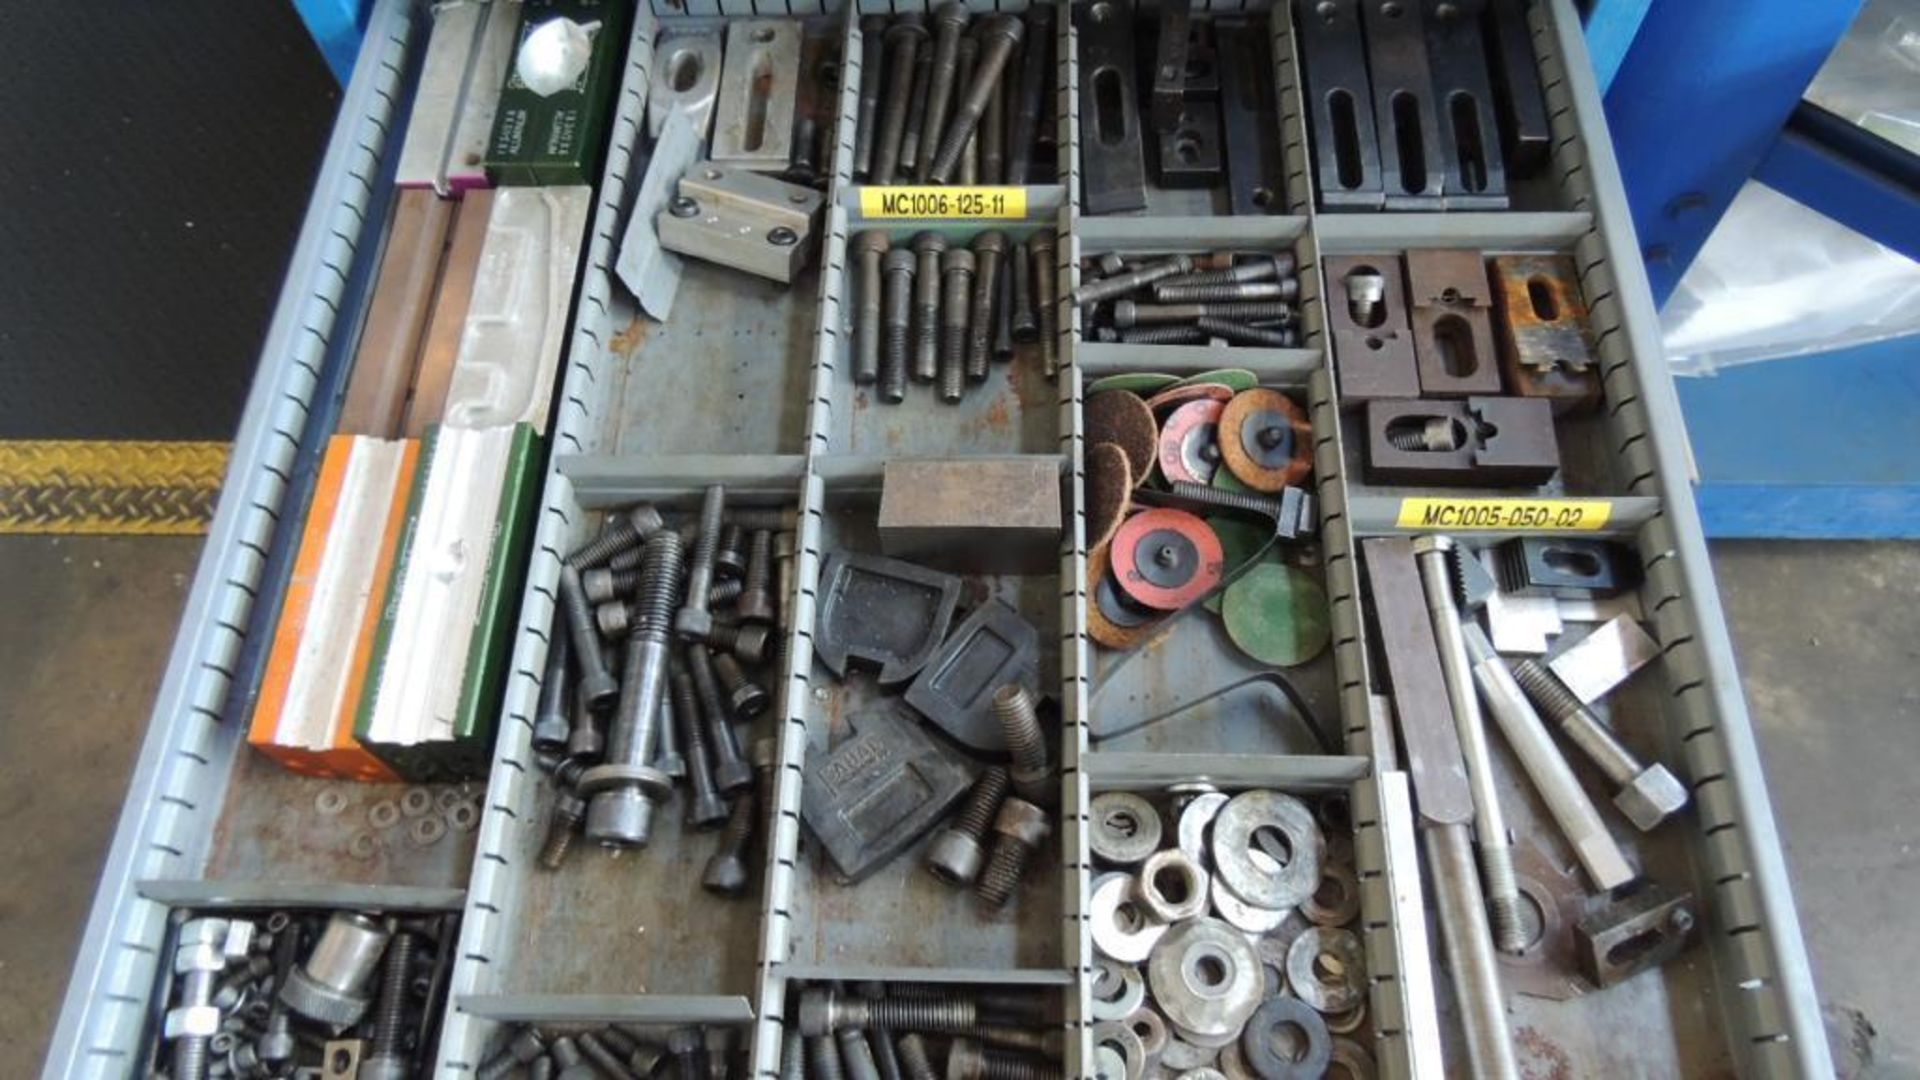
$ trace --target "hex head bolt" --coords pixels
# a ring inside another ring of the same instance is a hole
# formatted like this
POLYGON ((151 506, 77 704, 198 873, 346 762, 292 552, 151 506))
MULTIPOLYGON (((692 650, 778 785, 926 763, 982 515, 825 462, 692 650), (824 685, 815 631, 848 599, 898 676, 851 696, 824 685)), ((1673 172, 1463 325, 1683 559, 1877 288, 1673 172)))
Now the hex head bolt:
POLYGON ((1047 63, 1052 35, 1052 6, 1035 4, 1023 14, 1027 24, 1017 86, 1008 105, 1010 116, 1007 127, 1005 183, 1023 185, 1029 182, 1036 141, 1042 115, 1046 110, 1047 63))
POLYGON ((607 847, 645 846, 649 842, 654 804, 671 796, 671 779, 653 766, 661 701, 667 689, 670 652, 670 626, 676 598, 681 595, 684 571, 682 541, 676 532, 661 529, 645 546, 636 606, 638 615, 628 637, 619 709, 609 725, 605 762, 581 773, 577 788, 588 801, 585 836, 607 847))
POLYGON ((1298 295, 1298 283, 1294 278, 1281 281, 1260 281, 1207 285, 1187 285, 1153 284, 1152 295, 1156 303, 1208 303, 1263 300, 1294 300, 1298 295))
POLYGON ((366 1056, 361 1060, 358 1076, 364 1080, 404 1080, 411 1073, 411 1063, 405 1055, 403 1040, 409 1028, 407 1022, 408 1002, 417 942, 415 935, 405 929, 397 929, 390 940, 383 962, 379 991, 374 1008, 373 1025, 366 1056))
POLYGON ((905 1075, 911 1080, 941 1080, 932 1065, 928 1049, 923 1037, 917 1033, 910 1033, 900 1037, 898 1044, 898 1051, 905 1075))
POLYGON ((519 1030, 502 1050, 492 1058, 482 1064, 477 1073, 477 1080, 502 1080, 510 1073, 524 1065, 528 1065, 548 1052, 546 1043, 537 1031, 529 1026, 519 1030))
MULTIPOLYGON (((957 0, 948 0, 934 9, 932 14, 934 42, 923 125, 923 140, 931 144, 946 127, 959 68, 958 55, 969 18, 965 6, 957 0)), ((916 182, 924 184, 929 180, 933 163, 933 155, 919 155, 915 175, 916 182)))
POLYGON ((965 366, 965 375, 970 382, 982 382, 987 377, 992 348, 992 338, 998 283, 1007 242, 1005 234, 998 230, 986 230, 975 236, 972 246, 976 269, 970 306, 965 366))
POLYGON ((1413 544, 1438 648, 1439 657, 1475 806, 1474 838, 1480 861, 1487 911, 1496 945, 1503 951, 1518 954, 1527 944, 1512 863, 1511 844, 1492 771, 1488 738, 1476 695, 1459 612, 1453 598, 1449 560, 1454 544, 1447 537, 1421 536, 1413 544))
POLYGON ((726 702, 722 696, 714 669, 712 655, 705 647, 696 644, 686 647, 686 661, 706 721, 707 744, 713 756, 713 776, 719 791, 727 796, 749 789, 752 783, 752 769, 742 756, 726 702))
POLYGON ((763 713, 770 702, 770 696, 764 688, 748 677, 738 660, 730 654, 723 653, 712 655, 711 661, 729 715, 737 721, 746 722, 763 713))
POLYGON ((641 503, 618 515, 609 515, 601 534, 570 553, 564 561, 581 570, 598 567, 620 552, 637 549, 651 534, 664 526, 663 518, 652 505, 641 503))
POLYGON ((1205 334, 1222 339, 1233 345, 1281 348, 1292 347, 1298 343, 1297 333, 1289 329, 1269 329, 1251 326, 1239 322, 1206 316, 1195 320, 1194 325, 1205 334))
POLYGON ((1470 1064, 1469 1075, 1500 1080, 1518 1080, 1519 1072, 1513 1048, 1498 965, 1484 914, 1484 898, 1474 864, 1470 829, 1464 824, 1429 825, 1421 830, 1447 968, 1454 988, 1470 1064))
POLYGON ((1620 788, 1612 801, 1640 831, 1651 831, 1688 803, 1688 790, 1662 763, 1643 764, 1592 711, 1545 666, 1530 658, 1512 664, 1512 677, 1524 693, 1611 782, 1620 788))
POLYGON ((1059 1080, 1061 1073, 1058 1066, 989 1050, 973 1039, 961 1038, 953 1041, 949 1047, 946 1080, 1059 1080))
POLYGON ((910 373, 913 380, 919 382, 931 382, 937 377, 939 356, 941 284, 941 259, 949 246, 945 237, 933 231, 923 231, 913 237, 911 244, 916 260, 913 295, 914 338, 910 373))
POLYGON ((962 808, 935 837, 927 849, 924 864, 930 873, 947 885, 962 888, 973 883, 987 857, 982 843, 1009 788, 1010 776, 1004 767, 992 766, 982 771, 976 780, 962 808))
POLYGON ((922 143, 930 143, 934 137, 924 132, 926 104, 930 89, 933 56, 931 47, 923 43, 914 65, 912 90, 908 103, 906 126, 900 148, 899 169, 910 179, 916 168, 918 157, 924 153, 931 153, 932 147, 922 143))
POLYGON ((573 654, 581 676, 575 687, 576 699, 588 709, 598 711, 612 705, 620 693, 619 684, 607 668, 592 607, 586 599, 578 568, 563 562, 559 576, 560 601, 568 632, 573 641, 573 654))
POLYGON ((1549 734, 1547 729, 1476 621, 1465 623, 1463 630, 1472 670, 1484 702, 1553 819, 1594 884, 1601 890, 1611 890, 1629 883, 1637 876, 1549 734))
POLYGON ((884 261, 883 348, 879 372, 879 396, 884 402, 897 403, 904 400, 911 349, 911 321, 917 259, 912 251, 903 247, 894 247, 887 252, 884 261))
POLYGON ((715 563, 720 545, 725 507, 725 487, 716 483, 705 488, 692 563, 687 574, 685 600, 672 618, 672 630, 683 639, 699 640, 712 628, 713 622, 708 607, 708 592, 714 580, 715 563))
POLYGON ((852 246, 858 261, 858 280, 859 300, 854 327, 856 339, 853 378, 857 385, 871 384, 879 379, 881 368, 883 309, 881 264, 891 245, 887 233, 872 228, 854 235, 852 246))
POLYGON ((556 871, 564 864, 571 850, 574 839, 585 819, 587 802, 572 790, 562 787, 555 791, 554 800, 549 810, 543 843, 537 857, 538 866, 549 871, 556 871))
POLYGON ((1022 798, 1032 802, 1050 804, 1056 801, 1055 781, 1058 774, 1038 719, 1034 699, 1023 685, 1009 684, 998 688, 993 695, 991 707, 1004 735, 1012 761, 1010 773, 1012 790, 1022 798))
POLYGON ((686 1026, 673 1029, 668 1035, 667 1049, 676 1059, 679 1077, 705 1080, 710 1076, 710 1066, 705 1034, 700 1026, 686 1026))
POLYGON ((690 793, 686 821, 698 829, 710 829, 725 823, 729 812, 716 787, 706 735, 692 678, 683 666, 672 673, 671 684, 675 719, 680 728, 681 739, 687 761, 690 793))
POLYGON ((776 620, 776 606, 769 590, 772 568, 773 534, 766 530, 754 530, 748 542, 748 553, 742 591, 736 603, 736 613, 741 622, 771 624, 776 620))
POLYGON ((940 1033, 966 1033, 978 1024, 977 1008, 972 998, 938 995, 921 997, 861 998, 822 987, 809 987, 801 993, 798 1020, 799 1030, 808 1037, 825 1036, 846 1027, 885 1028, 892 1030, 940 1033))
POLYGON ((944 184, 950 180, 968 140, 974 133, 1015 46, 1023 40, 1024 28, 1017 16, 999 14, 989 20, 983 30, 982 49, 976 69, 935 153, 929 178, 932 182, 944 184))
POLYGON ((1052 831, 1044 809, 1018 796, 1009 796, 1003 801, 993 823, 994 843, 986 865, 975 884, 975 895, 982 904, 990 908, 1003 907, 1015 892, 1030 860, 1052 831))
POLYGON ((1012 343, 1028 344, 1038 340, 1039 324, 1033 305, 1034 297, 1030 248, 1026 241, 1016 241, 1012 246, 1009 269, 1012 308, 1010 315, 1010 328, 1012 343))
POLYGON ((1158 262, 1148 263, 1123 273, 1084 283, 1071 295, 1076 307, 1085 307, 1098 302, 1119 297, 1165 278, 1190 272, 1193 265, 1191 257, 1183 254, 1172 256, 1158 262))
POLYGON ((571 686, 571 636, 567 633, 563 613, 557 611, 548 636, 548 649, 534 719, 531 741, 536 751, 559 752, 564 750, 570 736, 572 724, 568 708, 571 686))
POLYGON ((1034 234, 1028 243, 1032 264, 1033 288, 1043 372, 1048 379, 1055 378, 1058 370, 1057 341, 1057 268, 1055 264, 1056 240, 1052 232, 1044 228, 1034 234))
POLYGON ((873 149, 872 168, 867 175, 871 184, 884 185, 893 183, 900 160, 918 56, 928 37, 924 16, 914 13, 897 16, 885 32, 887 90, 880 102, 878 138, 873 149))
POLYGON ((856 126, 853 169, 858 176, 867 177, 871 170, 876 131, 875 124, 882 96, 882 81, 888 18, 880 15, 867 15, 860 20, 862 39, 861 66, 861 85, 856 126))
POLYGON ((970 249, 956 247, 945 251, 942 260, 942 329, 940 346, 939 397, 947 403, 959 403, 964 392, 975 260, 970 249))

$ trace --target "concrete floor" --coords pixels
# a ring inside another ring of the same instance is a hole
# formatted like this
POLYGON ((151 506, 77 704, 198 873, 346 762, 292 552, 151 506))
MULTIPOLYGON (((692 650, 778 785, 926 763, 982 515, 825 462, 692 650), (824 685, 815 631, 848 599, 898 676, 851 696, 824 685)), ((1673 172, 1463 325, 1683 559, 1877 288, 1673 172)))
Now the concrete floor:
MULTIPOLYGON (((1717 545, 1717 563, 1817 978, 1844 1076, 1920 1077, 1920 1043, 1908 980, 1920 967, 1920 924, 1911 903, 1920 892, 1920 736, 1920 694, 1908 665, 1920 664, 1920 544, 1773 544, 1745 542, 1717 545)), ((198 540, 0 538, 0 594, 9 600, 0 625, 0 860, 10 871, 0 879, 0 1060, 38 1061, 63 997, 67 973, 198 554, 198 540)))

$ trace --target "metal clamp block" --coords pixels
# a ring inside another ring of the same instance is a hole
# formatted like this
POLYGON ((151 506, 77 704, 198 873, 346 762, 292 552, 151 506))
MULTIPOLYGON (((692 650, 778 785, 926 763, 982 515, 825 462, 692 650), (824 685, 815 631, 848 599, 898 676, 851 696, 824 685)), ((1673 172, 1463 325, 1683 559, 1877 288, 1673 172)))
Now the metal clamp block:
POLYGON ((1543 399, 1477 397, 1459 401, 1370 401, 1366 411, 1366 462, 1371 482, 1416 485, 1447 484, 1467 486, 1538 486, 1551 480, 1560 466, 1551 409, 1543 399))
POLYGON ((1412 332, 1422 397, 1437 398, 1500 394, 1502 385, 1493 342, 1490 316, 1491 298, 1486 269, 1478 251, 1433 249, 1408 251, 1406 258, 1412 332))
POLYGON ((991 709, 995 690, 1011 684, 1036 687, 1038 632, 1010 606, 994 598, 981 605, 946 639, 906 692, 905 701, 965 747, 981 752, 1003 753, 1008 749, 1004 730, 991 709))
POLYGON ((661 246, 668 250, 790 284, 811 258, 814 234, 825 196, 814 190, 709 161, 696 163, 679 182, 678 194, 655 220, 661 246))
POLYGON ((727 30, 727 44, 716 104, 711 157, 717 163, 761 171, 776 172, 788 168, 792 154, 792 137, 797 106, 801 51, 801 28, 797 19, 750 19, 731 22, 727 30))
POLYGON ((923 733, 916 722, 896 708, 888 707, 848 719, 852 733, 830 752, 809 755, 800 811, 804 822, 820 841, 846 883, 858 882, 874 872, 940 822, 971 785, 969 771, 959 758, 923 733))
POLYGON ((1334 344, 1342 400, 1365 401, 1383 398, 1413 398, 1420 395, 1420 382, 1404 293, 1401 256, 1392 254, 1364 254, 1324 259, 1330 294, 1325 307, 1334 344))

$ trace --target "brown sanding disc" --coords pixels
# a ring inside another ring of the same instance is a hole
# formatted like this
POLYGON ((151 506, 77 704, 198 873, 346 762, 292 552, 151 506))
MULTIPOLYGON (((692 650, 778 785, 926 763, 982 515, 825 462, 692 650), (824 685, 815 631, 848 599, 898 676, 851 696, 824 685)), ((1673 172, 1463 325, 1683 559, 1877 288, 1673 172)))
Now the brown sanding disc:
POLYGON ((1255 388, 1236 395, 1225 405, 1218 419, 1217 442, 1220 459, 1234 476, 1253 490, 1268 493, 1280 492, 1286 486, 1299 484, 1311 474, 1313 441, 1312 427, 1303 410, 1282 392, 1268 388, 1255 388))
POLYGON ((1161 620, 1157 618, 1137 622, 1138 613, 1125 606, 1125 601, 1110 573, 1109 548, 1090 549, 1088 560, 1086 613, 1088 634, 1098 645, 1119 650, 1131 649, 1143 641, 1159 627, 1161 620), (1125 622, 1117 621, 1108 614, 1109 607, 1124 616, 1125 622))
POLYGON ((1134 480, 1130 462, 1125 451, 1116 444, 1103 442, 1093 445, 1087 452, 1085 461, 1086 527, 1086 542, 1089 549, 1105 548, 1128 511, 1134 480))
POLYGON ((1227 402, 1234 396, 1234 391, 1228 386, 1215 383, 1184 384, 1161 392, 1146 400, 1148 407, 1156 415, 1167 413, 1188 402, 1199 400, 1227 402))
POLYGON ((1089 444, 1111 443, 1123 450, 1128 460, 1133 484, 1137 485, 1151 473, 1157 456, 1158 429, 1152 411, 1140 396, 1126 391, 1112 390, 1090 395, 1084 403, 1085 436, 1089 444))

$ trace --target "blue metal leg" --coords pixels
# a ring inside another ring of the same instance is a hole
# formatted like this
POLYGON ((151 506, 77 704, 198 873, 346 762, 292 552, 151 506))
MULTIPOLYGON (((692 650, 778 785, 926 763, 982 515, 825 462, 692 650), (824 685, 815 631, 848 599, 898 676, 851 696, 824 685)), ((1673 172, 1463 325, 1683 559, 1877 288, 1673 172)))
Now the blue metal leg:
POLYGON ((1915 260, 1920 262, 1920 157, 1815 106, 1803 103, 1755 172, 1754 178, 1816 211, 1915 260))
POLYGON ((1603 95, 1607 92, 1639 31, 1654 0, 1593 0, 1585 20, 1585 35, 1598 86, 1603 95))
POLYGON ((292 0, 337 80, 344 86, 350 78, 365 29, 370 0, 292 0))
POLYGON ((1606 111, 1656 302, 1664 302, 1739 189, 1767 154, 1809 82, 1857 13, 1860 0, 1670 0, 1650 6, 1605 97, 1606 111))

